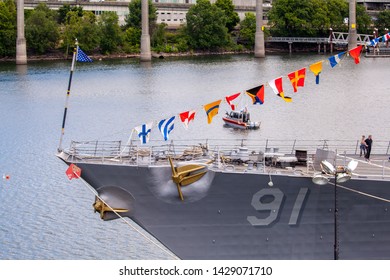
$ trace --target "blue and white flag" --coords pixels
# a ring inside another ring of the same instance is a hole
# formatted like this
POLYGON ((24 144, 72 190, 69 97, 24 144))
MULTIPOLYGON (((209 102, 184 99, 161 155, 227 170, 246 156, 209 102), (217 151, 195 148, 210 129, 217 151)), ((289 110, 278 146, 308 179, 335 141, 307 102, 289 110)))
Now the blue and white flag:
POLYGON ((334 56, 328 58, 329 61, 332 68, 338 64, 341 60, 343 55, 346 53, 344 52, 342 52, 334 56))
POLYGON ((369 46, 375 47, 378 43, 380 39, 380 36, 379 38, 375 38, 371 40, 369 46))
POLYGON ((94 61, 90 58, 77 46, 77 58, 76 60, 80 62, 92 62, 94 61))
POLYGON ((160 121, 158 125, 159 129, 163 136, 165 141, 169 140, 168 139, 168 136, 170 132, 174 129, 174 124, 175 116, 172 117, 168 119, 164 119, 160 121))
POLYGON ((149 142, 150 134, 153 124, 153 122, 152 122, 138 126, 134 128, 137 132, 137 134, 141 142, 141 144, 145 144, 149 142))

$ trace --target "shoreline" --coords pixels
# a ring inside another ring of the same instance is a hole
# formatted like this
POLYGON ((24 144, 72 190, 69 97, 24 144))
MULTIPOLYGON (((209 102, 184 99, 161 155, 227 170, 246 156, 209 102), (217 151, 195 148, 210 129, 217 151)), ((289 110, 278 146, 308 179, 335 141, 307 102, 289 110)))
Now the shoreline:
MULTIPOLYGON (((248 54, 255 53, 252 51, 227 51, 223 52, 196 52, 174 53, 160 53, 152 52, 152 58, 157 58, 161 59, 167 57, 191 57, 198 56, 221 55, 244 54, 248 54)), ((64 54, 46 54, 44 55, 27 55, 27 61, 52 61, 71 60, 72 56, 71 54, 66 57, 64 54)), ((97 61, 109 59, 116 59, 139 58, 141 54, 137 53, 138 54, 108 54, 110 55, 95 54, 87 55, 92 59, 97 61)), ((17 57, 3 57, 5 58, 0 58, 0 62, 15 62, 17 57)))
MULTIPOLYGON (((247 54, 254 54, 254 50, 246 50, 242 51, 208 51, 200 52, 202 51, 194 52, 190 51, 186 52, 176 53, 162 53, 152 52, 152 58, 157 58, 162 59, 166 57, 194 57, 216 55, 224 55, 247 54)), ((42 55, 27 55, 27 61, 35 62, 40 61, 52 61, 71 60, 73 55, 69 54, 67 57, 61 52, 54 52, 46 54, 42 55)), ((97 61, 109 59, 116 59, 139 58, 141 54, 137 53, 129 54, 117 53, 115 54, 104 55, 100 54, 94 54, 88 55, 90 58, 97 61)), ((265 54, 284 54, 289 53, 288 48, 266 48, 265 54)), ((318 53, 312 49, 297 49, 292 52, 292 54, 297 53, 318 53)), ((0 62, 15 62, 17 57, 4 57, 0 58, 0 62)))

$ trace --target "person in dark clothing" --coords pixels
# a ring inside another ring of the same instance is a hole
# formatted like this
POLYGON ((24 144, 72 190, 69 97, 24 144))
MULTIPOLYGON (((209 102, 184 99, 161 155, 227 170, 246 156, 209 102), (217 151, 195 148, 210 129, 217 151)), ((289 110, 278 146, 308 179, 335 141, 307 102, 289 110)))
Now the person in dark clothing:
POLYGON ((370 134, 367 139, 366 138, 365 142, 367 146, 366 149, 366 153, 365 157, 368 162, 370 159, 370 155, 373 142, 372 137, 370 134))

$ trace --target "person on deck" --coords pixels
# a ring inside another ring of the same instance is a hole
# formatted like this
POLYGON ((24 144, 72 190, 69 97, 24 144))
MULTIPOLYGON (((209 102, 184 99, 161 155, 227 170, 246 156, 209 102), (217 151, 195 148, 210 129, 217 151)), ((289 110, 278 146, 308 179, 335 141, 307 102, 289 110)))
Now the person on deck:
POLYGON ((370 157, 371 149, 373 144, 372 135, 369 135, 367 139, 365 141, 366 145, 367 143, 367 148, 365 157, 367 161, 370 161, 370 157))
POLYGON ((365 141, 365 135, 362 135, 362 137, 360 141, 360 158, 363 154, 364 158, 366 155, 367 145, 365 141))

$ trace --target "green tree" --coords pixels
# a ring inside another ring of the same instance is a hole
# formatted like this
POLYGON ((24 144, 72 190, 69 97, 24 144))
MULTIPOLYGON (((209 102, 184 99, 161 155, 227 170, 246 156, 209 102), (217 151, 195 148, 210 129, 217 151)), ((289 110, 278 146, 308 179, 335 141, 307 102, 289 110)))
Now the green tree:
POLYGON ((375 27, 378 28, 379 32, 379 34, 383 34, 387 31, 384 29, 388 28, 387 32, 389 32, 390 26, 390 10, 384 10, 378 13, 377 19, 375 22, 375 27))
POLYGON ((243 21, 242 20, 240 24, 239 41, 248 47, 253 47, 255 43, 256 22, 256 17, 254 13, 245 13, 245 17, 243 21))
POLYGON ((101 33, 99 29, 96 21, 96 17, 94 13, 90 11, 83 11, 81 18, 78 10, 71 10, 66 14, 65 23, 66 23, 62 29, 63 31, 62 37, 63 39, 63 45, 66 49, 66 53, 68 53, 70 47, 74 46, 75 39, 77 39, 81 48, 85 51, 90 52, 98 48, 100 43, 101 33))
MULTIPOLYGON (((327 16, 329 19, 329 25, 334 31, 343 32, 348 32, 349 27, 347 23, 343 20, 349 18, 349 3, 345 0, 326 0, 327 12, 327 16)), ((367 13, 363 5, 356 5, 356 15, 357 33, 367 33, 372 23, 371 18, 367 13)))
POLYGON ((175 34, 170 37, 172 37, 171 41, 174 41, 175 45, 177 48, 179 52, 185 52, 190 50, 189 43, 188 43, 190 39, 189 38, 186 25, 181 25, 175 34))
POLYGON ((16 11, 15 2, 12 0, 6 0, 4 1, 0 1, 0 57, 5 56, 14 55, 16 51, 16 11))
POLYGON ((73 46, 75 41, 75 39, 82 39, 77 35, 79 35, 79 31, 81 28, 81 21, 82 21, 81 17, 79 17, 77 12, 73 11, 69 11, 66 13, 65 24, 62 35, 63 39, 63 44, 66 48, 66 54, 68 54, 69 48, 73 46))
POLYGON ((151 38, 151 44, 154 51, 159 52, 164 52, 169 53, 183 51, 183 52, 188 50, 188 46, 187 41, 183 35, 183 26, 175 32, 171 32, 167 31, 167 24, 163 23, 158 25, 156 30, 151 38))
MULTIPOLYGON (((324 1, 320 0, 274 0, 273 6, 268 15, 270 20, 271 30, 272 35, 277 36, 307 36, 311 37, 320 36, 327 36, 331 27, 334 31, 344 32, 348 31, 348 24, 344 24, 344 19, 349 17, 349 3, 345 0, 328 0, 324 1)), ((357 5, 356 11, 357 25, 357 29, 359 33, 366 33, 371 24, 370 18, 362 5, 357 5)))
POLYGON ((100 46, 102 53, 110 53, 115 52, 118 48, 118 46, 122 44, 123 38, 121 29, 118 23, 119 19, 118 20, 118 15, 114 12, 104 12, 100 17, 98 21, 101 32, 100 46))
POLYGON ((303 37, 306 36, 313 37, 321 34, 329 28, 330 24, 327 7, 322 0, 274 0, 273 6, 268 15, 269 17, 269 22, 271 26, 271 33, 276 36, 299 36, 303 37))
POLYGON ((371 16, 368 15, 364 6, 362 5, 356 5, 356 15, 357 33, 360 34, 369 34, 369 31, 373 29, 371 27, 372 25, 372 21, 371 16))
POLYGON ((83 7, 79 6, 78 7, 74 6, 72 7, 68 4, 64 4, 63 6, 58 9, 58 23, 63 24, 67 23, 66 22, 68 12, 72 11, 77 12, 78 16, 81 17, 83 16, 83 7))
POLYGON ((26 38, 27 47, 32 50, 40 54, 43 54, 49 50, 56 48, 57 42, 59 38, 58 25, 56 21, 56 13, 48 8, 45 3, 40 3, 31 13, 26 20, 25 34, 26 38))
POLYGON ((223 10, 227 19, 226 26, 227 27, 229 32, 231 32, 236 26, 239 23, 240 19, 237 12, 234 11, 234 6, 232 0, 217 0, 215 3, 216 6, 223 10))
POLYGON ((98 48, 99 46, 102 35, 101 31, 97 26, 97 22, 96 17, 94 13, 90 11, 83 11, 83 16, 81 19, 81 25, 77 35, 77 39, 79 40, 80 46, 81 47, 86 51, 90 52, 98 48))
POLYGON ((137 28, 131 27, 130 27, 126 29, 124 35, 124 40, 123 45, 124 43, 124 48, 125 52, 130 53, 139 53, 140 51, 140 46, 141 30, 137 28))
POLYGON ((133 46, 137 45, 139 46, 140 44, 141 30, 137 28, 131 27, 130 27, 126 29, 125 34, 125 41, 129 43, 129 44, 133 46))
POLYGON ((166 44, 167 43, 167 39, 166 30, 167 24, 164 23, 162 24, 157 25, 157 27, 151 38, 151 46, 153 47, 162 46, 166 44))
MULTIPOLYGON (((142 26, 141 17, 142 13, 141 8, 141 0, 134 0, 129 3, 129 13, 125 19, 126 24, 125 25, 126 32, 125 33, 125 41, 126 49, 132 52, 139 51, 140 42, 141 38, 142 30, 142 26)), ((150 0, 148 0, 149 8, 149 33, 152 34, 152 39, 155 31, 157 27, 156 23, 157 17, 157 9, 150 0)), ((162 32, 160 30, 156 32, 162 32)))
POLYGON ((326 4, 327 8, 327 16, 329 19, 329 25, 328 29, 331 28, 335 31, 342 32, 347 32, 348 30, 348 25, 344 23, 344 19, 349 17, 349 6, 347 1, 343 0, 326 0, 325 6, 326 4))
MULTIPOLYGON (((142 14, 141 9, 141 0, 134 0, 129 3, 129 14, 126 16, 125 20, 126 24, 126 28, 131 27, 139 28, 140 29, 142 28, 141 15, 142 14)), ((155 6, 153 4, 151 0, 148 0, 149 6, 149 23, 150 27, 156 22, 157 18, 157 13, 156 15, 157 10, 155 6)))
POLYGON ((187 26, 187 33, 189 40, 189 46, 195 49, 210 50, 227 46, 229 43, 228 31, 226 27, 226 17, 223 11, 215 5, 212 5, 209 0, 198 0, 196 5, 193 5, 189 10, 186 16, 187 26))
POLYGON ((89 11, 83 11, 81 18, 78 10, 72 10, 67 13, 65 20, 62 37, 63 37, 63 46, 66 47, 66 53, 68 53, 70 47, 74 46, 75 39, 77 39, 81 48, 85 51, 89 52, 94 50, 98 48, 100 43, 101 35, 101 31, 98 27, 96 17, 93 12, 89 11))

